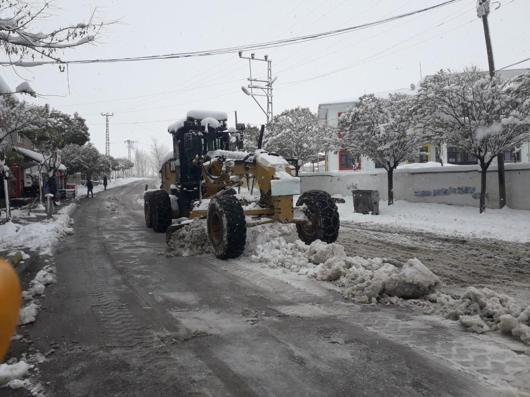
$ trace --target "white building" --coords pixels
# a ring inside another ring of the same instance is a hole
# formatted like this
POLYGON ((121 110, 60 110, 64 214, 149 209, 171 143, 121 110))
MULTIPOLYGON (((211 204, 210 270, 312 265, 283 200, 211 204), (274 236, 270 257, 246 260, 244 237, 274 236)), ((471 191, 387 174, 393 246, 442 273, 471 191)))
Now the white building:
MULTIPOLYGON (((418 150, 415 161, 420 162, 439 161, 440 156, 444 163, 459 164, 476 164, 476 160, 472 156, 453 147, 447 147, 445 144, 440 153, 436 153, 435 146, 428 144, 418 148, 418 150)), ((337 152, 328 152, 326 157, 326 171, 352 171, 356 170, 371 171, 378 167, 372 160, 364 156, 359 159, 354 158, 350 153, 342 149, 337 152)), ((323 103, 318 105, 318 119, 320 124, 335 128, 338 128, 338 121, 341 114, 347 112, 355 105, 356 101, 343 101, 339 102, 323 103)), ((505 161, 514 163, 517 162, 530 163, 530 142, 524 144, 519 148, 513 151, 505 153, 505 161)), ((524 73, 530 73, 530 69, 511 69, 496 72, 498 76, 503 79, 509 79, 524 73)), ((413 93, 413 90, 400 90, 392 92, 409 93, 413 93)))

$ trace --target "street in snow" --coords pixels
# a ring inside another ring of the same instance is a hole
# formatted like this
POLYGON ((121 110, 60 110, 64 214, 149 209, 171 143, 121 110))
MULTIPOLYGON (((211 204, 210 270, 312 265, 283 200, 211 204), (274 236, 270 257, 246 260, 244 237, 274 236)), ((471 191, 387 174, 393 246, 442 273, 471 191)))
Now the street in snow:
POLYGON ((530 59, 527 55, 529 2, 515 0, 339 1, 268 2, 250 7, 245 1, 154 3, 94 0, 90 10, 83 1, 0 1, 0 119, 0 395, 13 397, 106 396, 482 396, 530 397, 530 59))

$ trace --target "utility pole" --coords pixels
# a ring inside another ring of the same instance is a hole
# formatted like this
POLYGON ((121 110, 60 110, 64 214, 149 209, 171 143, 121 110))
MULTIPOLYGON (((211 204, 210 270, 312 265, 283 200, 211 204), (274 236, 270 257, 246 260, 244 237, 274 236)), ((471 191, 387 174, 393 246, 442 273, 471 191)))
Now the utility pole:
POLYGON ((101 116, 104 116, 106 119, 106 141, 105 152, 106 156, 110 156, 110 141, 109 122, 109 118, 113 116, 115 114, 111 113, 101 113, 101 116))
POLYGON ((128 154, 128 160, 131 161, 131 155, 132 151, 134 148, 134 143, 136 143, 136 141, 128 139, 123 142, 127 144, 128 154))
MULTIPOLYGON (((490 10, 490 0, 477 0, 477 16, 482 19, 485 38, 488 59, 489 73, 492 79, 495 75, 495 71, 494 60, 489 28, 488 17, 490 10)), ((499 192, 499 208, 503 208, 506 204, 506 188, 505 177, 504 156, 504 152, 497 155, 497 161, 498 178, 499 192)))
POLYGON ((249 64, 249 76, 247 80, 249 81, 247 87, 243 86, 241 88, 246 95, 251 96, 265 115, 268 124, 271 122, 273 117, 273 83, 277 80, 272 78, 272 60, 266 55, 262 58, 257 58, 254 53, 250 53, 250 57, 244 56, 240 50, 239 55, 240 59, 247 59, 249 64), (264 78, 257 78, 253 76, 253 70, 252 66, 254 62, 265 62, 267 66, 267 76, 264 78), (265 107, 256 97, 264 97, 266 101, 265 107))

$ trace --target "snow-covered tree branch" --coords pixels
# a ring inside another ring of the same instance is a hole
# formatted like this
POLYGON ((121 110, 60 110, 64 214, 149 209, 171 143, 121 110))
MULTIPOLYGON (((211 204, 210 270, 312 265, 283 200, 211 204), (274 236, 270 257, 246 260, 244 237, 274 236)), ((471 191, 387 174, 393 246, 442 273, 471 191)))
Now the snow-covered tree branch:
POLYGON ((355 155, 364 155, 381 164, 387 172, 388 178, 388 205, 393 204, 393 173, 399 164, 408 159, 418 148, 420 138, 418 134, 413 128, 414 97, 403 94, 391 94, 388 99, 377 97, 373 95, 362 96, 352 110, 342 115, 339 121, 339 128, 342 133, 342 146, 355 155))
POLYGON ((103 25, 92 22, 92 17, 88 22, 72 24, 43 32, 35 30, 35 22, 46 17, 45 13, 50 7, 51 3, 47 1, 39 6, 32 2, 20 0, 0 0, 0 44, 11 61, 14 56, 19 59, 13 60, 15 64, 28 56, 33 60, 37 57, 49 58, 60 61, 56 54, 58 50, 80 46, 92 42, 103 25))
POLYGON ((526 75, 519 76, 514 80, 503 82, 496 77, 492 78, 476 69, 470 69, 460 73, 452 73, 448 71, 441 71, 423 82, 418 94, 419 128, 431 135, 444 139, 447 143, 468 153, 476 158, 481 168, 480 213, 486 209, 486 172, 496 156, 516 147, 528 139, 528 133, 530 126, 530 107, 528 97, 530 76, 526 75))

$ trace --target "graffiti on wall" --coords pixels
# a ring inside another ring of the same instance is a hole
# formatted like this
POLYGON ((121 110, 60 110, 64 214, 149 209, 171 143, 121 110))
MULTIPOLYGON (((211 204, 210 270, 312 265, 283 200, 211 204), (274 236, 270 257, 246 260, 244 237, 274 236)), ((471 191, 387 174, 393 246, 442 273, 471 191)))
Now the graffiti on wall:
POLYGON ((479 198, 479 193, 475 187, 471 186, 461 186, 459 187, 455 187, 439 188, 431 190, 425 190, 415 191, 414 194, 417 197, 433 197, 455 195, 463 195, 470 194, 475 199, 479 198))

